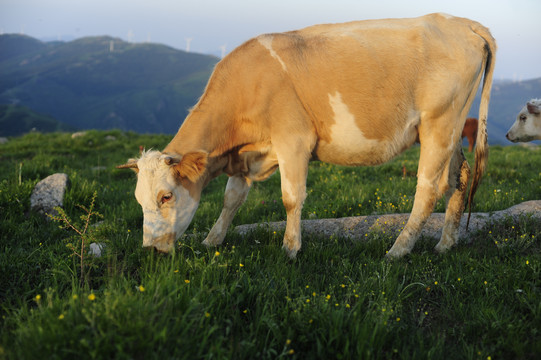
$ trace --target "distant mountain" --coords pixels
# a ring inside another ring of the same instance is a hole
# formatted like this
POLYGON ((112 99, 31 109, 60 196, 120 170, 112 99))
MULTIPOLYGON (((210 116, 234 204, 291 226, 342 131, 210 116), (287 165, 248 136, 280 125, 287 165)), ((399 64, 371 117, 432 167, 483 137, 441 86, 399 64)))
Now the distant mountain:
POLYGON ((219 59, 212 56, 189 53, 158 44, 134 44, 106 36, 83 38, 69 42, 56 42, 44 43, 26 36, 14 35, 0 35, 0 104, 20 104, 39 113, 48 114, 64 124, 81 129, 89 128, 104 129, 116 128, 144 133, 175 133, 187 114, 189 108, 195 104, 202 93, 214 66, 219 59))
POLYGON ((0 136, 15 136, 33 131, 45 132, 64 131, 72 131, 76 129, 71 126, 66 125, 47 115, 37 113, 23 106, 17 105, 0 105, 0 136))
MULTIPOLYGON (((0 35, 0 104, 19 104, 39 114, 47 114, 67 126, 79 129, 105 129, 116 128, 144 133, 175 133, 190 109, 202 94, 214 66, 219 59, 213 56, 189 53, 159 44, 132 44, 108 36, 83 38, 67 42, 43 42, 26 36, 16 35, 0 35)), ((510 144, 505 138, 505 134, 514 121, 517 113, 531 98, 541 98, 541 78, 522 82, 504 81, 494 81, 490 105, 488 123, 489 143, 494 144, 510 144)), ((479 99, 478 93, 469 116, 478 117, 479 99)), ((12 111, 10 119, 17 113, 12 111)))

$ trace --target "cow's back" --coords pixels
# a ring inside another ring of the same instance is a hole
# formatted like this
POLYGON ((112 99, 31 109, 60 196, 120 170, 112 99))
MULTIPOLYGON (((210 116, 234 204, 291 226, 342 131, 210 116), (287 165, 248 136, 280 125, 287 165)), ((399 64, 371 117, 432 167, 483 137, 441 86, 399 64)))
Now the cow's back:
MULTIPOLYGON (((313 157, 328 162, 350 165, 371 165, 385 162, 415 142, 422 119, 437 116, 458 103, 466 104, 465 93, 476 89, 482 76, 486 41, 471 29, 483 27, 470 20, 438 14, 433 14, 417 18, 360 21, 341 24, 318 25, 291 32, 262 35, 248 41, 236 49, 218 64, 200 101, 193 110, 210 113, 210 107, 217 120, 212 120, 216 135, 225 140, 218 153, 242 144, 270 141, 275 142, 280 136, 280 129, 290 129, 289 123, 296 122, 296 128, 303 133, 315 135, 316 141, 313 157), (233 119, 234 124, 230 124, 225 119, 233 119)), ((188 120, 184 125, 186 133, 193 132, 193 127, 204 127, 200 121, 188 129, 188 120)), ((217 142, 209 136, 207 141, 217 142)))
POLYGON ((420 18, 361 21, 338 24, 318 25, 287 33, 264 35, 256 39, 268 52, 267 57, 273 64, 273 76, 283 76, 288 78, 294 91, 293 98, 298 98, 310 119, 319 138, 316 157, 325 161, 351 165, 379 164, 386 161, 412 144, 417 136, 417 129, 423 115, 435 116, 446 111, 463 92, 471 89, 473 83, 479 83, 484 60, 485 41, 472 30, 472 26, 481 26, 470 20, 437 14, 432 14, 420 18))

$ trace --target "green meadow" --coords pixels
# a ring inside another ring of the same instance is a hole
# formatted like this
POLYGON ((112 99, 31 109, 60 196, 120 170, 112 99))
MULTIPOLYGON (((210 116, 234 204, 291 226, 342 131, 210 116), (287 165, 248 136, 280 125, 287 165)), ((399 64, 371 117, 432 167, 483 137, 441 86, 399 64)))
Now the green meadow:
MULTIPOLYGON (((136 179, 133 172, 114 168, 139 153, 139 146, 161 150, 172 137, 116 131, 89 131, 85 136, 72 139, 70 133, 28 134, 0 146, 0 359, 440 359, 535 359, 541 352, 541 224, 527 216, 494 222, 485 228, 470 233, 470 239, 441 256, 432 252, 437 239, 421 238, 409 257, 388 263, 383 257, 396 238, 379 231, 357 240, 335 237, 303 237, 303 246, 295 261, 290 261, 281 249, 282 234, 260 230, 244 238, 230 231, 222 246, 209 249, 200 244, 220 214, 227 177, 223 176, 211 182, 204 191, 199 209, 185 237, 180 238, 173 254, 164 255, 142 248, 142 212, 134 197, 136 179), (56 172, 67 173, 71 182, 64 199, 63 221, 47 220, 30 210, 30 196, 36 182, 56 172), (89 256, 88 247, 91 242, 104 244, 102 257, 89 256)), ((311 164, 303 218, 333 218, 362 215, 410 212, 414 198, 419 147, 414 147, 392 161, 377 167, 347 168, 316 162, 311 164)), ((490 152, 489 165, 475 199, 473 212, 490 212, 504 209, 524 201, 541 199, 541 149, 514 146, 504 147, 492 146, 490 152)), ((285 211, 281 202, 280 179, 277 173, 267 181, 254 184, 247 201, 239 211, 232 225, 285 220, 285 211)), ((435 211, 444 212, 444 201, 438 202, 435 211)), ((471 166, 474 155, 467 154, 471 166)))

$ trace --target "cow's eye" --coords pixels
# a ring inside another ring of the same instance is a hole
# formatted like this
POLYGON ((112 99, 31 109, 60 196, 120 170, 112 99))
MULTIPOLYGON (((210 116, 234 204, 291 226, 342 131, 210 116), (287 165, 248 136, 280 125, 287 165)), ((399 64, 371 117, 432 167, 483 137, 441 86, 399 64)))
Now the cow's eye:
POLYGON ((526 115, 521 115, 520 118, 521 121, 526 121, 527 117, 526 115))
POLYGON ((164 195, 163 195, 161 199, 161 203, 163 204, 171 200, 173 196, 172 193, 168 193, 164 195))

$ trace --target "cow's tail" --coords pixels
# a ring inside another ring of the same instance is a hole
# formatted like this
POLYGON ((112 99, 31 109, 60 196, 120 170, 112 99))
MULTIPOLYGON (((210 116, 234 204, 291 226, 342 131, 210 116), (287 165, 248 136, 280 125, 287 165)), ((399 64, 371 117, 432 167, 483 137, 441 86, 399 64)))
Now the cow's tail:
POLYGON ((487 122, 488 111, 495 64, 496 43, 488 29, 478 24, 471 29, 479 36, 485 40, 485 65, 484 75, 479 112, 479 117, 478 130, 475 149, 475 161, 472 184, 471 185, 468 199, 469 211, 466 229, 468 228, 469 224, 474 196, 486 168, 488 160, 487 122))

